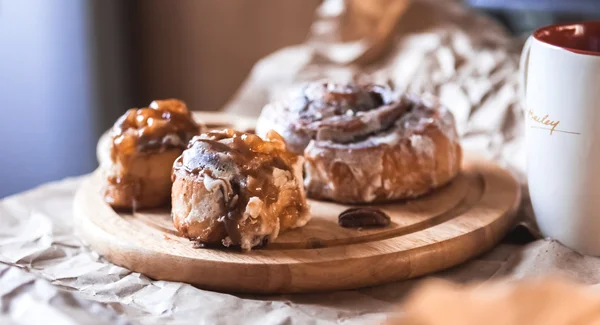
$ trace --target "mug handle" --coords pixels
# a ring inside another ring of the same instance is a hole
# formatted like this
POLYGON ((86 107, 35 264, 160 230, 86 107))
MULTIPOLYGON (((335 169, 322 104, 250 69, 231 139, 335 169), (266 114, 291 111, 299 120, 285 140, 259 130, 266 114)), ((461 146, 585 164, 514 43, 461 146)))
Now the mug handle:
POLYGON ((533 38, 532 36, 529 36, 525 43, 521 54, 519 66, 519 99, 524 113, 526 113, 525 100, 526 98, 527 76, 529 57, 531 45, 533 38))

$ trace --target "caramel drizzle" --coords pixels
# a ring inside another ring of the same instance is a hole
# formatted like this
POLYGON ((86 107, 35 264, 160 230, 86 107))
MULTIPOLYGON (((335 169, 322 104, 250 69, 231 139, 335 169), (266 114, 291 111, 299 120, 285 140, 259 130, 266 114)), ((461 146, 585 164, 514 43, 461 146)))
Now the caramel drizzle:
POLYGON ((178 148, 185 149, 187 143, 192 137, 200 132, 201 128, 193 119, 191 114, 183 102, 171 99, 173 100, 161 100, 153 101, 149 107, 129 109, 124 115, 119 118, 111 130, 113 138, 113 149, 111 153, 113 160, 119 155, 124 156, 132 154, 135 152, 149 152, 158 151, 171 148, 178 148), (176 137, 175 142, 169 140, 168 136, 176 137))
MULTIPOLYGON (((118 119, 111 130, 112 142, 110 151, 111 159, 114 163, 119 163, 124 166, 122 170, 128 170, 132 160, 137 154, 149 154, 173 148, 185 149, 187 143, 192 137, 200 132, 201 128, 193 119, 185 104, 178 100, 173 99, 169 100, 155 100, 147 108, 134 108, 130 109, 118 119), (175 142, 166 136, 176 137, 175 142)), ((134 193, 131 204, 135 211, 139 194, 140 182, 138 178, 126 174, 107 180, 114 184, 123 184, 134 187, 134 193)))
POLYGON ((237 173, 229 178, 232 191, 227 197, 223 192, 228 213, 221 219, 231 240, 235 244, 240 244, 241 240, 240 224, 247 205, 251 197, 258 197, 269 206, 278 200, 279 190, 272 182, 272 177, 274 168, 291 171, 290 159, 296 159, 295 156, 282 150, 260 150, 272 144, 259 138, 255 135, 242 133, 229 129, 209 132, 193 139, 188 146, 188 151, 200 146, 198 153, 202 158, 195 161, 196 166, 186 166, 183 161, 183 155, 179 157, 174 165, 174 171, 182 170, 188 173, 200 175, 206 175, 212 178, 218 178, 216 170, 220 168, 220 172, 228 172, 218 165, 230 162, 235 168, 227 171, 237 173))

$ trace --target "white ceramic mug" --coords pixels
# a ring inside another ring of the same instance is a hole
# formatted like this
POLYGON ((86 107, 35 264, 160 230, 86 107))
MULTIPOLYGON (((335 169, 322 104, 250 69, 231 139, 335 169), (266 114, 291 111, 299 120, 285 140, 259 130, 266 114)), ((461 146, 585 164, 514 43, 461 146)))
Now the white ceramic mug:
POLYGON ((527 171, 531 200, 538 225, 542 233, 583 254, 600 256, 600 22, 585 22, 575 24, 553 25, 538 29, 526 42, 521 58, 521 97, 525 109, 526 127, 527 171))

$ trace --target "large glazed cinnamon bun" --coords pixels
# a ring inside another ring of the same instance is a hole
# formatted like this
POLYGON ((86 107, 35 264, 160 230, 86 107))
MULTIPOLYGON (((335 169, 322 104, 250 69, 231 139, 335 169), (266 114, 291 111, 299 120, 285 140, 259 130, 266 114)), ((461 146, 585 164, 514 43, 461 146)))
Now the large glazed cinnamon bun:
POLYGON ((349 203, 380 202, 413 197, 423 194, 450 181, 459 171, 462 154, 453 116, 447 109, 432 98, 412 95, 398 95, 386 86, 316 82, 308 85, 288 99, 267 105, 262 111, 257 124, 257 135, 263 135, 272 129, 281 134, 288 144, 289 150, 305 156, 305 184, 309 197, 349 203))
POLYGON ((107 143, 107 148, 100 148, 105 154, 100 153, 99 157, 105 183, 103 189, 105 201, 114 207, 125 208, 139 208, 160 206, 169 202, 171 187, 171 172, 173 163, 186 147, 189 140, 195 135, 200 134, 201 128, 193 119, 185 104, 177 99, 153 101, 148 108, 132 108, 120 117, 109 132, 110 139, 107 143))
POLYGON ((183 236, 202 244, 221 243, 225 246, 240 245, 243 250, 249 250, 253 247, 262 244, 264 240, 274 241, 280 232, 293 228, 304 226, 310 219, 302 182, 302 157, 286 151, 284 140, 274 132, 267 133, 264 140, 255 135, 226 129, 219 131, 212 131, 193 138, 188 147, 175 162, 173 168, 172 211, 174 226, 183 236))

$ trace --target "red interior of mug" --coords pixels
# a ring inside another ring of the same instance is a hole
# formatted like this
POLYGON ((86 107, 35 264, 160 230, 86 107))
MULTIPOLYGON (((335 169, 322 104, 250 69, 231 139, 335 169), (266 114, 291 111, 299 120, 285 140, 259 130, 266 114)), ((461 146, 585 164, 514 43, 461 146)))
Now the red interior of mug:
POLYGON ((586 22, 567 24, 560 24, 547 26, 534 31, 533 37, 540 41, 552 45, 577 53, 592 55, 600 55, 600 21, 594 21, 592 22, 586 22))

